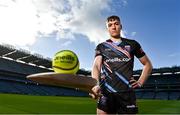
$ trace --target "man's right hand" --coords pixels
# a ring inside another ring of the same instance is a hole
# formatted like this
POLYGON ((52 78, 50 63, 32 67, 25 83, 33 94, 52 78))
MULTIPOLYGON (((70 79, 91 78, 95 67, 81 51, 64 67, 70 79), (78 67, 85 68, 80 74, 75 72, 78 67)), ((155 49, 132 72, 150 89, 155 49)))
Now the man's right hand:
POLYGON ((94 99, 96 99, 103 94, 101 94, 100 86, 98 85, 94 86, 92 89, 92 93, 89 93, 89 95, 94 99))

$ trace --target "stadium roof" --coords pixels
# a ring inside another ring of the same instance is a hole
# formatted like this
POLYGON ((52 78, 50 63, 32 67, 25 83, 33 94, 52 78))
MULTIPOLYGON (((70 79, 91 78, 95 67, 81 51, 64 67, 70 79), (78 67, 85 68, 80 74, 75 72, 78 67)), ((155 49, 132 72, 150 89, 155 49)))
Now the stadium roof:
POLYGON ((33 54, 29 51, 22 49, 18 49, 15 47, 11 45, 7 44, 0 44, 0 57, 5 58, 9 58, 19 62, 23 62, 29 64, 33 64, 39 66, 39 67, 52 68, 52 62, 50 58, 45 58, 41 55, 36 53, 34 54, 33 54))

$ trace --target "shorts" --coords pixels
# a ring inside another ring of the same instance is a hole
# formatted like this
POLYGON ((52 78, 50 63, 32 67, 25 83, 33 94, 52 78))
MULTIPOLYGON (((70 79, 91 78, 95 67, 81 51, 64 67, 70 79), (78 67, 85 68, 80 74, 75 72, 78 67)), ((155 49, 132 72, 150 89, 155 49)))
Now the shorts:
POLYGON ((121 93, 108 93, 104 94, 98 99, 97 106, 98 109, 103 110, 103 111, 108 113, 109 114, 134 114, 138 113, 138 108, 136 104, 136 97, 134 92, 125 92, 121 93))

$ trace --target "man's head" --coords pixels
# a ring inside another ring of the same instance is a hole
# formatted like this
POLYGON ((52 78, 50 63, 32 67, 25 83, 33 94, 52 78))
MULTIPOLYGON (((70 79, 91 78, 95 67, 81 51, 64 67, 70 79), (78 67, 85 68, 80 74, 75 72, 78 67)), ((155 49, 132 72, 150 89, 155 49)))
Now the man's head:
POLYGON ((114 15, 109 17, 108 16, 106 23, 108 31, 111 37, 115 38, 119 38, 120 36, 120 32, 122 28, 121 22, 119 17, 114 15))

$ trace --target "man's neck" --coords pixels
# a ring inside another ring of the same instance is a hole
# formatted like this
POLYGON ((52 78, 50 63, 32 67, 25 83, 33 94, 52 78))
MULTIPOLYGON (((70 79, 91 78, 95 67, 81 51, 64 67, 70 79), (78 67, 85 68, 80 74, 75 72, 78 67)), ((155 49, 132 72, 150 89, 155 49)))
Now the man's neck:
POLYGON ((114 37, 109 38, 114 42, 121 42, 122 41, 121 37, 115 37, 117 38, 114 37))

